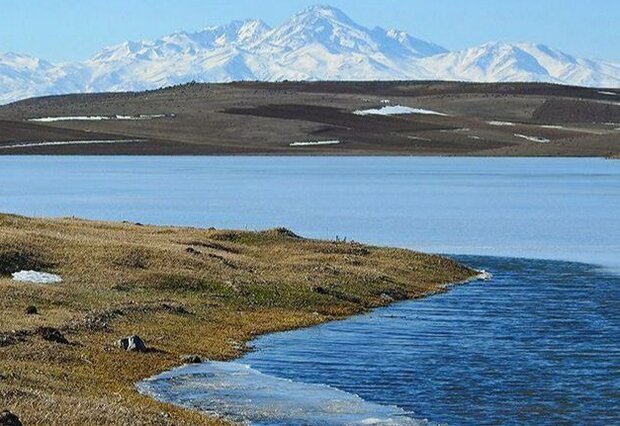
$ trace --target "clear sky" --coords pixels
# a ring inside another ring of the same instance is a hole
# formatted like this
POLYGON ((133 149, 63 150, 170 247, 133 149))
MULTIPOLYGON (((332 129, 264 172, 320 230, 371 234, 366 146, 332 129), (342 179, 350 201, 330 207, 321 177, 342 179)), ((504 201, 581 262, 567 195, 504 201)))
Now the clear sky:
POLYGON ((620 62, 620 0, 321 0, 317 1, 307 0, 0 0, 0 52, 14 52, 34 55, 55 62, 87 59, 103 47, 128 40, 154 39, 177 30, 195 31, 207 26, 226 23, 234 19, 259 18, 271 25, 277 25, 303 8, 317 3, 328 4, 341 9, 358 23, 370 27, 378 26, 402 29, 414 36, 432 41, 452 50, 474 46, 490 41, 527 41, 543 43, 578 56, 620 62))

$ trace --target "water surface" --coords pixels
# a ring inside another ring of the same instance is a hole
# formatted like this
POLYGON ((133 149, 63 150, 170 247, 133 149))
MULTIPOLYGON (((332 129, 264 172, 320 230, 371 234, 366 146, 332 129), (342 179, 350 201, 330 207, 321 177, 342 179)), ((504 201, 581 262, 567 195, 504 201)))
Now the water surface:
POLYGON ((413 248, 432 252, 574 260, 620 267, 620 167, 618 162, 600 159, 430 158, 349 157, 345 158, 208 157, 26 157, 0 157, 0 211, 40 216, 72 216, 151 223, 252 229, 285 226, 300 234, 313 237, 346 237, 365 242, 413 248))
POLYGON ((473 283, 421 301, 402 303, 362 316, 305 330, 264 336, 253 342, 256 350, 235 363, 211 363, 179 369, 142 383, 140 388, 160 399, 262 425, 416 424, 427 419, 433 423, 464 424, 582 424, 605 425, 620 423, 620 319, 619 287, 620 253, 620 168, 617 162, 593 159, 371 158, 0 157, 0 211, 45 216, 77 216, 153 223, 254 229, 284 226, 309 237, 343 237, 371 243, 467 256, 458 259, 493 272, 494 281, 473 283))

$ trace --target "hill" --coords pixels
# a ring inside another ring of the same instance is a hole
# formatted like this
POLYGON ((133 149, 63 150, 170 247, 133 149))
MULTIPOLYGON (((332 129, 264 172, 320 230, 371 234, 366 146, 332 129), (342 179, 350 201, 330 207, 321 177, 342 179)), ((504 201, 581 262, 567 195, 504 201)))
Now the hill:
POLYGON ((538 83, 382 82, 292 82, 270 83, 246 82, 223 84, 187 84, 154 91, 67 95, 29 99, 0 107, 0 154, 111 154, 196 155, 464 155, 487 156, 604 156, 620 152, 620 90, 606 90, 538 83), (388 115, 394 112, 407 112, 406 114, 388 115))

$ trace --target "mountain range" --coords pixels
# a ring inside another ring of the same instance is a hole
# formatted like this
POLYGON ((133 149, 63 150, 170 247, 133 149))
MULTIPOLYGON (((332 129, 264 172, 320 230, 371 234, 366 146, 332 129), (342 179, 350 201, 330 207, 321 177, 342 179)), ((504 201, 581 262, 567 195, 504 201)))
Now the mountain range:
POLYGON ((620 64, 578 58, 543 45, 527 43, 488 43, 477 47, 451 52, 439 45, 415 38, 403 31, 378 27, 370 29, 356 23, 340 10, 327 6, 312 6, 273 29, 261 20, 234 21, 226 25, 209 27, 195 33, 177 32, 153 41, 130 41, 104 49, 86 61, 62 64, 53 64, 42 59, 14 53, 0 54, 0 104, 29 97, 78 92, 131 91, 151 89, 193 81, 206 82, 224 82, 244 80, 280 81, 285 80, 450 80, 486 82, 531 81, 595 87, 620 87, 620 64))

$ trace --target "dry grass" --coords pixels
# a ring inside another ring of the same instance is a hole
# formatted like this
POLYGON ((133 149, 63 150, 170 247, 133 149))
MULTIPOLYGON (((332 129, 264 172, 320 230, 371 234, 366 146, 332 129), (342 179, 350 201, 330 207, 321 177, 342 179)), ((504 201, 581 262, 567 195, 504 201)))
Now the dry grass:
POLYGON ((447 259, 403 250, 365 246, 360 244, 303 239, 283 229, 260 232, 247 232, 144 226, 126 223, 105 223, 70 219, 44 220, 0 214, 0 409, 9 408, 27 424, 64 425, 136 424, 147 425, 213 425, 221 422, 190 411, 159 403, 135 392, 135 382, 179 364, 181 355, 199 354, 205 358, 223 360, 239 356, 245 341, 265 332, 306 326, 368 310, 395 299, 420 297, 444 289, 444 283, 464 280, 473 272, 447 259), (10 273, 23 269, 37 269, 60 274, 65 281, 58 286, 12 282, 10 273), (113 341, 130 334, 139 334, 154 351, 142 354, 127 353, 113 347, 113 341), (45 341, 37 330, 43 326, 59 328, 71 344, 67 345, 45 341), (27 305, 36 305, 40 315, 25 315, 27 305))

